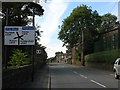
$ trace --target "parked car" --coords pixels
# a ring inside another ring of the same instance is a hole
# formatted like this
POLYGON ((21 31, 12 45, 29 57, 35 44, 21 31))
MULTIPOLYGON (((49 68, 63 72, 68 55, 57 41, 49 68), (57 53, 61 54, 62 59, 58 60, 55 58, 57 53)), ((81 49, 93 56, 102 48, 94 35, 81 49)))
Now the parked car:
POLYGON ((114 75, 116 79, 119 79, 120 73, 120 58, 117 58, 114 64, 114 69, 113 67, 114 73, 114 75))

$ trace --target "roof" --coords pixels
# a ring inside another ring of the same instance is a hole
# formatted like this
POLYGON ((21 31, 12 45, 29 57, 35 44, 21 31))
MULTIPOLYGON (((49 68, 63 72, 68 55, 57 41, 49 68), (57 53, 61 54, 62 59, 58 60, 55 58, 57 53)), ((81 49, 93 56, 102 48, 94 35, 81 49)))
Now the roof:
POLYGON ((105 34, 113 31, 120 30, 120 23, 116 25, 115 26, 112 30, 111 28, 111 30, 100 33, 101 34, 105 34))

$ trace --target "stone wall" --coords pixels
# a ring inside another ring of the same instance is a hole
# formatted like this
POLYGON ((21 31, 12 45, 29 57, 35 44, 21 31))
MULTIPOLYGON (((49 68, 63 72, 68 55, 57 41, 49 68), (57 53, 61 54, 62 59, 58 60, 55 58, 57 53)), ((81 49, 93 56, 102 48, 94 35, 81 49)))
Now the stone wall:
POLYGON ((17 69, 14 69, 3 71, 2 76, 2 88, 15 88, 21 84, 25 82, 33 80, 32 79, 32 65, 29 66, 21 67, 17 69))

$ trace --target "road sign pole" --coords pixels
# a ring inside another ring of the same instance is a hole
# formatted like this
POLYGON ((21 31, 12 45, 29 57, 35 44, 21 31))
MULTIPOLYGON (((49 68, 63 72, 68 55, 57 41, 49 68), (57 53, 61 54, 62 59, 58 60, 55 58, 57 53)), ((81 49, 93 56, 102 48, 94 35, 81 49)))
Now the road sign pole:
POLYGON ((34 72, 35 74, 34 69, 34 44, 32 47, 32 83, 34 80, 34 72))
MULTIPOLYGON (((7 47, 8 46, 4 45, 4 55, 5 65, 5 69, 7 69, 7 47)), ((8 9, 6 9, 6 27, 8 24, 8 9)), ((5 42, 5 37, 4 40, 5 42)))
MULTIPOLYGON (((32 47, 32 83, 34 80, 34 44, 32 47)), ((35 26, 35 18, 34 11, 34 7, 33 9, 33 26, 35 26)))

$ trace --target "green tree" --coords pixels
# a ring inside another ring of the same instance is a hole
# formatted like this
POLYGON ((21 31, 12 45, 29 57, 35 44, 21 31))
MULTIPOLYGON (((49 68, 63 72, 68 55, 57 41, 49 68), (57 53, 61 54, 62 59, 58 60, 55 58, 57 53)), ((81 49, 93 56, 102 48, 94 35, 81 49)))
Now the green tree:
POLYGON ((72 48, 74 46, 78 43, 79 43, 79 51, 81 47, 81 57, 82 65, 84 65, 84 54, 87 54, 92 52, 93 50, 94 41, 98 31, 99 26, 101 22, 101 18, 95 9, 95 11, 92 11, 91 7, 89 7, 85 5, 80 5, 82 6, 79 6, 74 9, 73 10, 71 14, 66 19, 65 18, 61 27, 61 30, 58 35, 60 36, 58 38, 64 42, 64 45, 68 45, 72 48))
POLYGON ((93 42, 95 38, 95 37, 97 34, 99 26, 101 22, 101 18, 95 9, 95 11, 92 11, 91 7, 89 7, 85 5, 81 5, 81 6, 76 7, 68 17, 64 19, 63 24, 61 26, 61 30, 58 35, 59 35, 58 38, 64 42, 64 45, 67 45, 72 48, 72 47, 78 43, 81 44, 82 40, 82 31, 84 31, 84 38, 85 44, 84 42, 85 49, 84 49, 86 54, 90 52, 92 52, 93 48, 92 47, 94 42, 93 42))
POLYGON ((23 65, 31 63, 30 62, 29 60, 28 62, 27 55, 28 57, 27 53, 22 51, 23 50, 16 49, 11 52, 13 53, 11 57, 10 56, 10 61, 8 62, 11 66, 15 66, 18 67, 23 65))
POLYGON ((3 20, 2 24, 3 22, 2 26, 5 26, 6 22, 6 16, 8 12, 8 25, 10 26, 14 25, 12 26, 23 26, 29 24, 27 23, 32 21, 28 18, 28 16, 32 16, 33 14, 33 8, 34 10, 34 14, 36 15, 40 15, 38 16, 43 15, 44 10, 43 10, 41 5, 31 2, 3 2, 2 5, 2 13, 4 14, 2 20, 3 18, 2 22, 3 20))
POLYGON ((109 13, 105 14, 104 14, 101 19, 102 21, 101 25, 100 26, 102 27, 99 28, 99 32, 103 32, 111 30, 115 25, 117 18, 116 16, 109 13))
POLYGON ((36 35, 35 40, 35 45, 39 45, 40 37, 41 37, 41 33, 42 33, 44 32, 40 30, 40 26, 36 26, 36 30, 35 31, 36 34, 35 37, 36 35))

